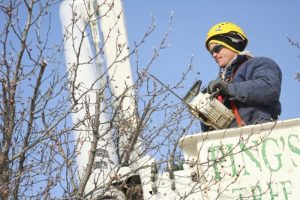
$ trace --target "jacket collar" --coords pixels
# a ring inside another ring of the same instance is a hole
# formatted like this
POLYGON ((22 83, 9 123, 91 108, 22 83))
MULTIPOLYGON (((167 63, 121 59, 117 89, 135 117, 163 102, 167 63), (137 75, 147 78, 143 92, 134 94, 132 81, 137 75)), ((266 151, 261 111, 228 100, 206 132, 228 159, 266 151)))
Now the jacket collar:
POLYGON ((241 51, 237 56, 232 59, 228 65, 224 68, 220 69, 219 76, 221 79, 227 81, 231 81, 234 76, 235 73, 239 67, 243 63, 249 59, 253 58, 253 57, 249 51, 241 51))

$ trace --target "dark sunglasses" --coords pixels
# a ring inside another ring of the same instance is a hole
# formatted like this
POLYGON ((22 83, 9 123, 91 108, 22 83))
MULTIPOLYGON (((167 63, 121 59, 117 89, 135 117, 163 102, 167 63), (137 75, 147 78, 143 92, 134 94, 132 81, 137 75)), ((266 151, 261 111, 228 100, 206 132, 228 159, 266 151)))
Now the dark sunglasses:
POLYGON ((221 50, 222 48, 223 50, 224 46, 220 44, 217 44, 219 45, 215 45, 209 52, 210 52, 212 56, 213 54, 214 53, 219 53, 221 50))

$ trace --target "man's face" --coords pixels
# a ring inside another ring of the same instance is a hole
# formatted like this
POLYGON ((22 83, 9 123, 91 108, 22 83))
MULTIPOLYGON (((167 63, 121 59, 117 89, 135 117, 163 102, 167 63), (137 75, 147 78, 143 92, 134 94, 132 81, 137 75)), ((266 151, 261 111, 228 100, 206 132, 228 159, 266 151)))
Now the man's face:
POLYGON ((222 68, 226 67, 229 63, 237 54, 237 53, 223 46, 220 46, 220 44, 212 43, 209 46, 209 51, 210 51, 212 56, 215 60, 219 66, 221 68, 222 68))

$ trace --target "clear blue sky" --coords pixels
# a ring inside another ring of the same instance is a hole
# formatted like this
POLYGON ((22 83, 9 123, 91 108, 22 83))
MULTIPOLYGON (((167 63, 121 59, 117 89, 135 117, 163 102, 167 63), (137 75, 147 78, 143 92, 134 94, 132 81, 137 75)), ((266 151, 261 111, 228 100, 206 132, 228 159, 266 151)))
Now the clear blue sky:
POLYGON ((172 11, 174 12, 172 30, 167 42, 171 46, 161 52, 160 56, 150 71, 166 83, 171 85, 177 82, 189 63, 192 55, 194 55, 194 59, 193 63, 195 75, 190 77, 180 95, 184 95, 184 93, 196 79, 201 79, 205 85, 211 80, 215 78, 218 71, 217 66, 204 47, 205 36, 210 27, 215 24, 222 21, 231 21, 241 26, 247 34, 249 41, 247 49, 251 51, 254 56, 264 56, 269 57, 276 61, 282 69, 283 77, 281 100, 283 110, 280 119, 286 119, 300 117, 300 107, 299 103, 300 95, 300 82, 295 79, 295 73, 300 70, 300 50, 288 44, 287 35, 300 43, 300 0, 253 0, 249 1, 231 0, 226 1, 216 0, 193 0, 185 1, 175 0, 169 1, 147 0, 127 0, 122 3, 125 9, 125 14, 129 41, 132 45, 134 41, 139 41, 145 32, 151 21, 151 15, 156 17, 157 28, 145 45, 140 50, 140 62, 146 64, 152 56, 153 47, 158 47, 160 41, 167 30, 170 17, 172 11), (200 76, 195 73, 200 72, 200 76))
MULTIPOLYGON (((157 27, 155 31, 139 51, 139 61, 141 65, 148 63, 153 53, 153 47, 158 47, 161 40, 168 29, 171 13, 173 12, 173 19, 172 30, 168 38, 167 43, 171 45, 162 51, 159 58, 154 63, 151 72, 167 84, 174 85, 180 78, 190 61, 193 54, 193 61, 194 73, 186 82, 179 95, 183 96, 195 80, 200 79, 203 81, 203 85, 215 78, 219 68, 204 47, 204 43, 207 31, 215 24, 224 21, 230 21, 236 23, 244 29, 248 37, 249 41, 247 49, 251 51, 254 56, 264 56, 269 57, 276 61, 282 69, 283 75, 282 91, 281 96, 282 110, 281 119, 286 119, 300 117, 300 107, 299 103, 300 97, 300 82, 294 79, 296 72, 300 71, 300 50, 288 43, 287 36, 291 37, 295 41, 300 42, 300 0, 253 0, 249 1, 231 0, 189 0, 185 1, 179 0, 166 0, 162 1, 154 0, 124 0, 123 3, 125 13, 129 43, 133 46, 133 41, 138 41, 142 38, 150 23, 151 23, 152 15, 155 16, 157 27)), ((59 36, 57 29, 53 35, 57 41, 63 38, 59 36)), ((60 23, 55 23, 56 28, 60 30, 60 23)), ((59 22, 59 16, 54 14, 54 18, 59 22)), ((131 59, 133 64, 135 60, 131 59)))

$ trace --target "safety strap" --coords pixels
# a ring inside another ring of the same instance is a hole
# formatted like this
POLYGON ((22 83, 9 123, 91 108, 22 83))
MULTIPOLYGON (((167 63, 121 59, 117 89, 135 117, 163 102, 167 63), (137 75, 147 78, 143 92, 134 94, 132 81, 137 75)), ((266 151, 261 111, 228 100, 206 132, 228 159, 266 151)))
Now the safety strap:
POLYGON ((238 127, 241 127, 246 125, 245 122, 244 122, 239 114, 237 107, 233 100, 230 100, 230 104, 235 117, 236 121, 238 125, 238 127))
MULTIPOLYGON (((236 105, 233 100, 230 100, 230 104, 236 120, 238 127, 241 127, 246 125, 246 124, 241 117, 238 111, 238 109, 236 105)), ((234 70, 233 73, 232 78, 234 77, 237 71, 242 64, 246 61, 252 58, 252 55, 250 53, 246 52, 245 53, 247 54, 242 54, 247 56, 247 59, 242 61, 234 70)))

